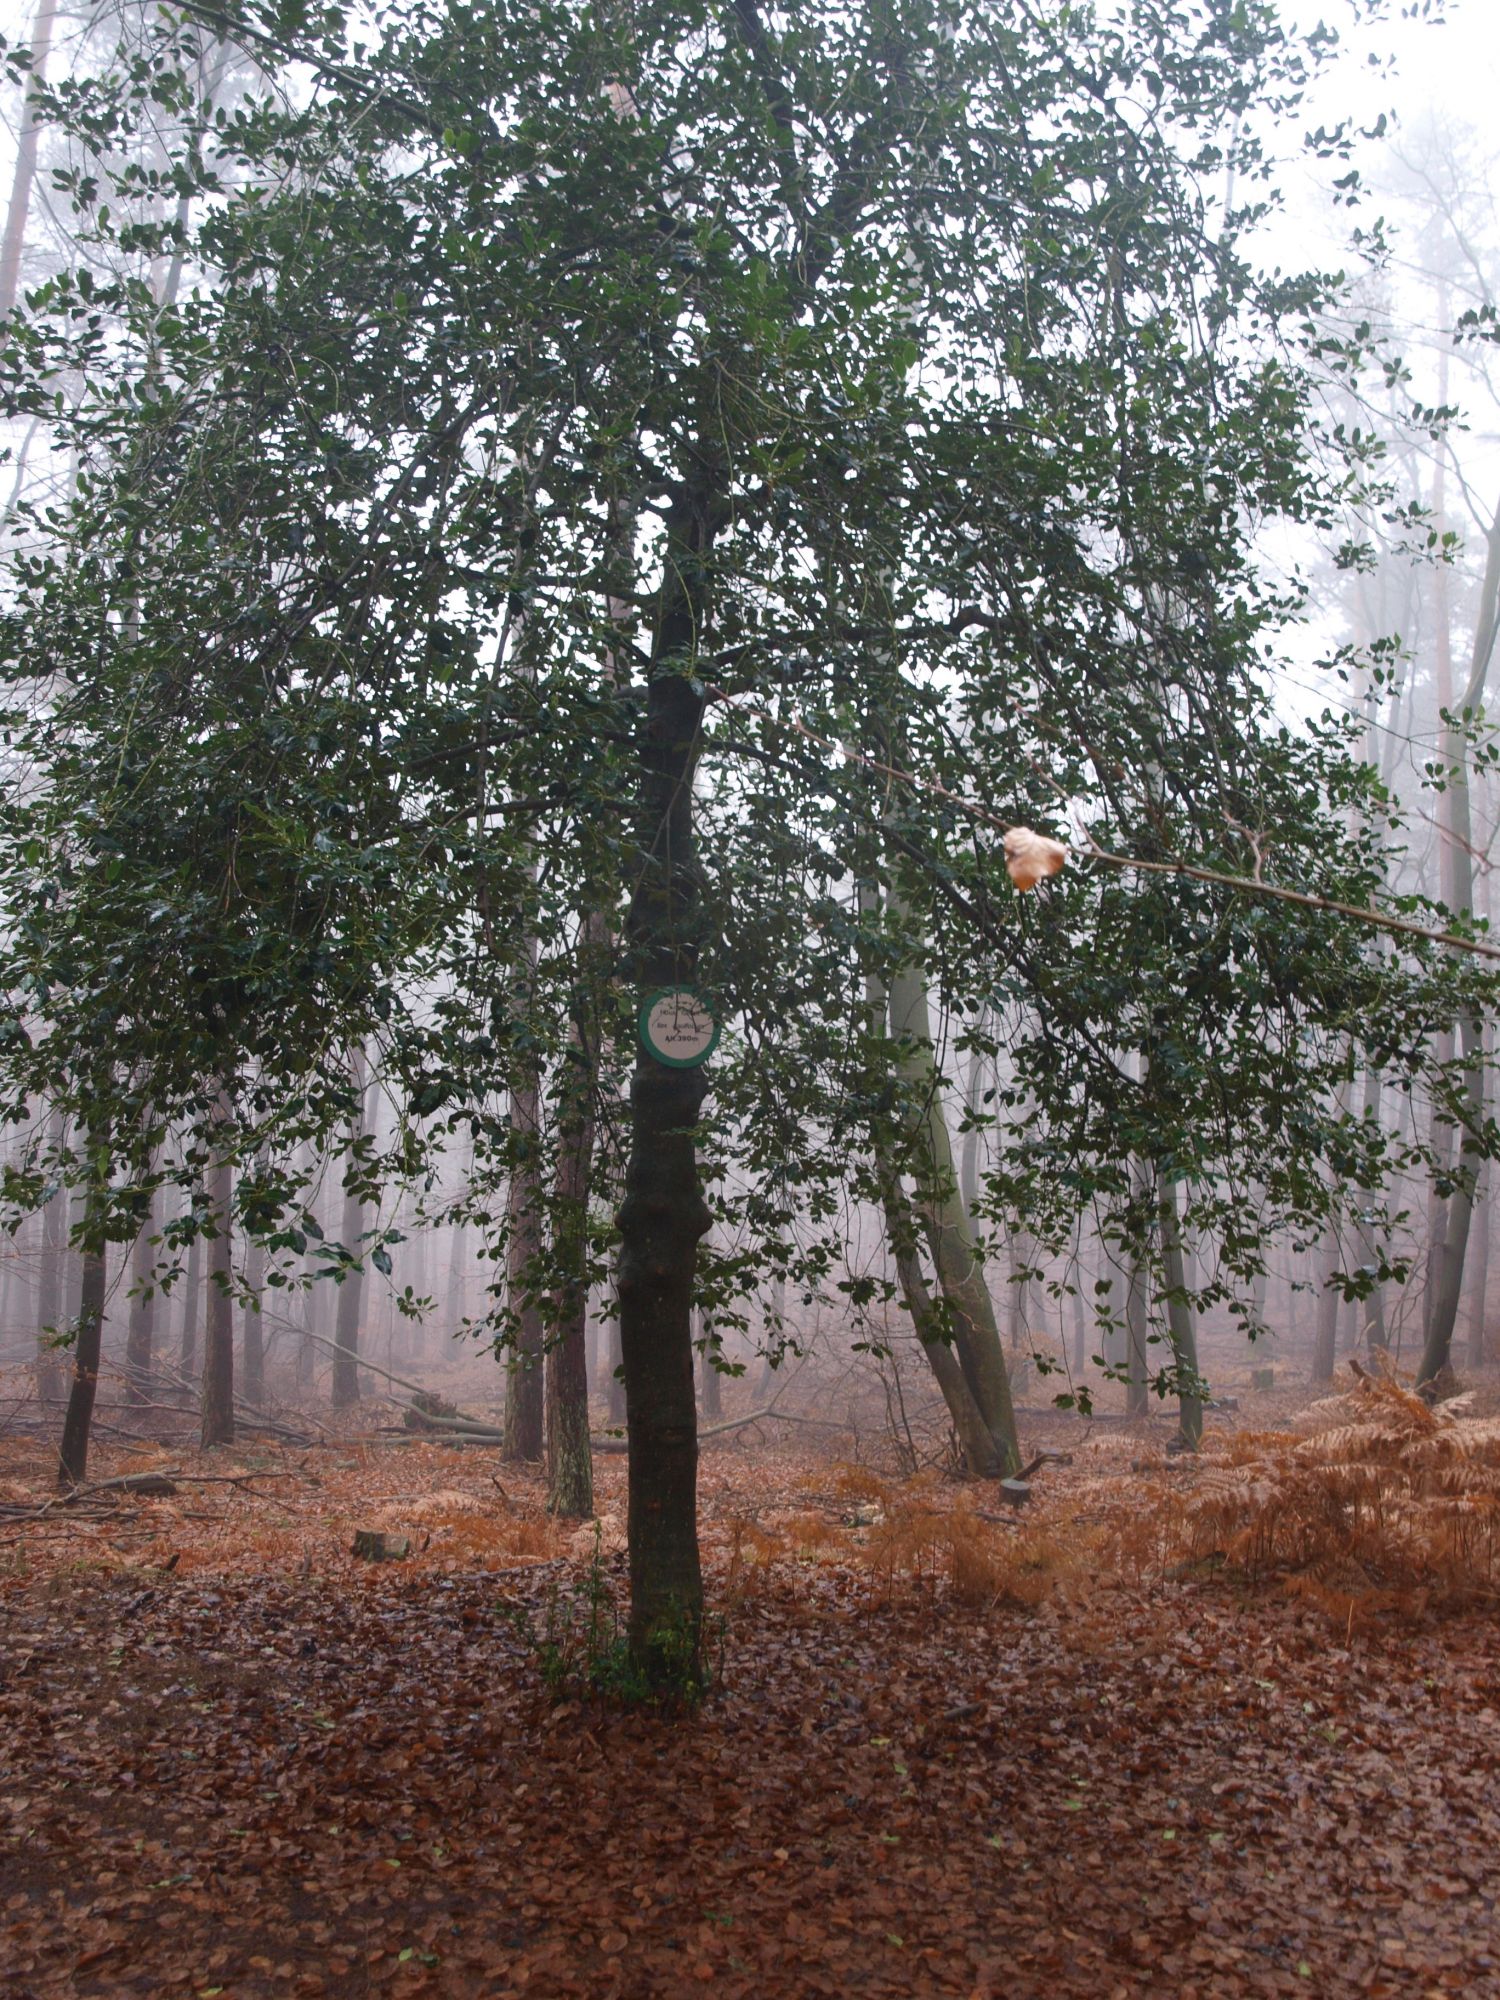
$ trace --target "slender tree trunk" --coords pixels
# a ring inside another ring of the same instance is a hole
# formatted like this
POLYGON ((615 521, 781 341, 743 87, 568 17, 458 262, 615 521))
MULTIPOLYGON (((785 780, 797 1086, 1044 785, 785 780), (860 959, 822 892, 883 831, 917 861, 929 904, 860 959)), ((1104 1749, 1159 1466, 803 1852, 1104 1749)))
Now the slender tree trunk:
POLYGON ((1200 1446, 1203 1426, 1203 1403, 1195 1385, 1199 1379, 1197 1347, 1193 1308, 1186 1296, 1186 1276, 1175 1190, 1169 1185, 1161 1186, 1161 1218, 1163 1275, 1165 1280, 1168 1327, 1179 1384, 1179 1417, 1181 1442, 1194 1451, 1200 1446))
POLYGON ((613 1429, 625 1424, 626 1408, 621 1347, 619 1314, 617 1309, 609 1318, 606 1341, 608 1422, 613 1429))
POLYGON ((1469 1185, 1459 1184, 1448 1204, 1447 1227, 1437 1253, 1432 1284, 1432 1309, 1427 1318, 1425 1343, 1417 1375, 1417 1387, 1422 1388, 1450 1367, 1453 1335, 1462 1293, 1464 1267, 1473 1210, 1472 1180, 1480 1166, 1472 1134, 1484 1116, 1484 1076, 1482 1066, 1482 1022, 1470 1015, 1460 1022, 1459 1052, 1465 1064, 1465 1125, 1459 1158, 1469 1177, 1469 1185))
POLYGON ((1143 1420, 1149 1413, 1150 1401, 1148 1268, 1143 1255, 1132 1255, 1126 1292, 1125 1324, 1126 1416, 1132 1420, 1143 1420))
POLYGON ((504 1456, 514 1462, 540 1462, 544 1452, 544 1324, 537 1296, 534 1266, 540 1250, 540 1166, 539 1091, 531 1081, 511 1093, 511 1118, 514 1150, 508 1192, 507 1286, 509 1306, 516 1323, 515 1345, 508 1358, 504 1456))
POLYGON ((127 1403, 140 1404, 153 1400, 151 1379, 154 1357, 154 1330, 157 1290, 155 1283, 156 1248, 153 1239, 158 1231, 159 1195, 154 1194, 134 1247, 132 1277, 125 1355, 127 1377, 125 1394, 127 1403))
POLYGON ((206 1192, 215 1235, 210 1240, 208 1282, 205 1288, 204 1363, 201 1384, 201 1445, 206 1448, 235 1441, 232 1273, 232 1211, 233 1171, 228 1156, 215 1160, 206 1178, 206 1192))
POLYGON ((241 1359, 242 1387, 245 1400, 254 1406, 261 1406, 265 1399, 265 1343, 262 1314, 266 1259, 265 1247, 258 1241, 252 1241, 247 1248, 245 1278, 248 1297, 243 1309, 241 1327, 241 1359))
POLYGON ((699 1315, 699 1349, 700 1405, 704 1418, 716 1418, 722 1416, 722 1379, 719 1369, 714 1365, 719 1349, 718 1338, 712 1334, 705 1316, 699 1315))
MULTIPOLYGON (((340 1237, 346 1251, 361 1262, 360 1268, 349 1270, 338 1285, 331 1392, 331 1404, 336 1410, 352 1407, 360 1398, 358 1360, 364 1293, 362 1258, 364 1207, 357 1187, 346 1185, 340 1237)), ((348 1131, 350 1177, 359 1170, 358 1148, 370 1129, 374 1081, 367 1081, 367 1067, 362 1053, 355 1052, 352 1077, 357 1104, 348 1131)))
POLYGON ((917 1203, 935 1273, 945 1301, 959 1361, 1007 1472, 1016 1470, 1020 1457, 1009 1379, 990 1297, 954 1172, 951 1142, 933 1055, 927 994, 916 969, 903 966, 890 981, 890 1028, 902 1048, 896 1064, 920 1127, 918 1134, 930 1183, 917 1203))
MULTIPOLYGON (((554 1253, 558 1274, 556 1322, 550 1330, 546 1358, 546 1445, 549 1511, 564 1518, 588 1519, 594 1513, 588 1403, 587 1338, 588 1203, 594 1144, 593 1098, 596 1066, 592 1033, 575 1018, 562 1083, 554 1209, 554 1253)), ((607 947, 607 932, 591 919, 592 943, 607 947)), ((586 1018, 593 1012, 591 995, 580 994, 577 1012, 586 1018)))
POLYGON ((1311 1379, 1314 1384, 1326 1384, 1332 1381, 1335 1369, 1340 1293, 1338 1287, 1326 1281, 1318 1296, 1315 1340, 1311 1369, 1311 1379))
POLYGON ((198 1332, 202 1298, 203 1237, 195 1234, 189 1247, 183 1281, 184 1290, 179 1359, 179 1372, 190 1380, 198 1373, 198 1332))
MULTIPOLYGON (((0 242, 0 319, 8 318, 15 308, 20 292, 20 274, 31 198, 37 167, 39 133, 32 87, 28 81, 21 118, 16 158, 3 238, 0 242)), ((39 0, 32 33, 30 75, 37 82, 44 81, 58 9, 57 0, 39 0)))
MULTIPOLYGON (((42 1248, 37 1291, 37 1394, 43 1405, 62 1399, 64 1372, 58 1349, 52 1345, 63 1315, 63 1285, 67 1232, 66 1199, 59 1190, 51 1195, 41 1211, 42 1248)), ((61 1123, 54 1121, 55 1142, 61 1143, 61 1123)))
POLYGON ((65 1489, 80 1484, 85 1478, 102 1343, 106 1274, 101 1212, 103 1194, 96 1186, 85 1199, 83 1234, 82 1281, 74 1349, 74 1365, 59 1454, 58 1488, 65 1489))
POLYGON ((886 1196, 887 1237, 892 1250, 902 1295, 950 1416, 966 1470, 975 1478, 1002 1477, 1008 1467, 975 1399, 924 1278, 917 1251, 915 1227, 906 1198, 892 1184, 886 1196))

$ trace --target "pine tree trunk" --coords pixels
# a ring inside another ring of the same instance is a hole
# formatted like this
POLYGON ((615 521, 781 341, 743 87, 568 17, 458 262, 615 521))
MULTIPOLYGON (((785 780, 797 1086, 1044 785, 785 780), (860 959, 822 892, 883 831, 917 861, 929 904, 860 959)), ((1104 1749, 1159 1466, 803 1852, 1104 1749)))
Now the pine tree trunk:
POLYGON ((215 1235, 210 1240, 208 1282, 205 1288, 204 1364, 201 1382, 201 1447, 233 1443, 235 1435, 232 1273, 232 1217, 233 1169, 227 1157, 215 1161, 206 1178, 206 1192, 215 1235))

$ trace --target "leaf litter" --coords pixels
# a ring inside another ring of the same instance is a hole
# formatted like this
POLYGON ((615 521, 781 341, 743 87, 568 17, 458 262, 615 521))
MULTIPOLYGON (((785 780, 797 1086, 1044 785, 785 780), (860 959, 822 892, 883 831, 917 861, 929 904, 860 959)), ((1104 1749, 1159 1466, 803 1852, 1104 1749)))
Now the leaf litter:
MULTIPOLYGON (((1047 1469, 1025 1513, 993 1515, 984 1490, 893 1478, 804 1438, 704 1454, 701 1512, 721 1680, 699 1714, 672 1720, 545 1692, 536 1635, 587 1590, 623 1594, 624 1464, 598 1464, 599 1527, 549 1521, 535 1475, 432 1442, 161 1456, 183 1474, 296 1475, 116 1494, 96 1515, 11 1522, 0 1547, 0 1991, 19 2000, 95 1995, 296 1996, 787 1996, 1143 1996, 1499 1994, 1500 1738, 1492 1607, 1380 1615, 1341 1630, 1309 1599, 1268 1591, 1199 1559, 1202 1518, 1167 1479, 1128 1479, 1122 1439, 1047 1469), (410 1538, 407 1560, 365 1564, 350 1553, 356 1529, 410 1538)), ((0 1443, 0 1493, 15 1506, 49 1497, 43 1449, 0 1443)), ((150 1457, 99 1453, 99 1479, 157 1469, 150 1457)))

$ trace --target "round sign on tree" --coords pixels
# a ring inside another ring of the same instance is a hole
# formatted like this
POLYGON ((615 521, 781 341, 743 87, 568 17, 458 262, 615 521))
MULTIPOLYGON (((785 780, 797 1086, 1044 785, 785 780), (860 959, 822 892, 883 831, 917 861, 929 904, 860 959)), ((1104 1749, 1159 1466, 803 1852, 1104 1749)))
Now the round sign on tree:
POLYGON ((654 1059, 670 1067, 696 1067, 709 1060, 720 1038, 720 1025, 702 996, 691 987, 677 986, 657 990, 643 999, 638 1016, 641 1044, 654 1059))

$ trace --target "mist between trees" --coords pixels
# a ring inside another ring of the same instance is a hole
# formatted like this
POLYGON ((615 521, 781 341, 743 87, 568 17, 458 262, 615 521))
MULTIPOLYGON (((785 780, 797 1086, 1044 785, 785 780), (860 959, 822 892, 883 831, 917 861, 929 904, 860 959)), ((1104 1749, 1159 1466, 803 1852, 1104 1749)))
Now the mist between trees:
POLYGON ((1475 140, 1415 130, 1375 157, 1390 200, 1363 197, 1353 121, 1310 142, 1351 228, 1344 270, 1267 273, 1259 257, 1310 86, 1341 51, 1254 3, 1104 7, 557 5, 117 8, 80 25, 43 0, 30 39, 7 49, 21 136, 0 270, 0 384, 13 472, 5 518, 3 932, 7 1359, 35 1351, 36 1421, 61 1428, 61 1479, 83 1479, 96 1380, 117 1428, 199 1405, 205 1444, 432 1379, 457 1342, 494 1348, 500 1448, 547 1464, 554 1508, 589 1517, 591 1449, 629 1439, 631 1647, 648 1678, 696 1677, 703 1598, 694 1518, 698 1430, 790 1393, 804 1419, 864 1397, 907 1457, 988 1479, 1020 1470, 1028 1408, 1176 1409, 1181 1447, 1198 1446, 1206 1403, 1254 1369, 1327 1381, 1340 1354, 1388 1355, 1427 1386, 1486 1356, 1494 742, 1485 717, 1500 570, 1491 427, 1495 233, 1475 140), (707 1062, 660 1061, 640 1029, 643 1002, 681 988, 720 1029, 707 1062), (1068 865, 1021 892, 1003 843, 1019 827, 1067 845, 1068 865), (1287 661, 1320 690, 1300 721, 1277 676, 1287 661), (1277 534, 1311 553, 1298 574, 1263 556, 1277 534))

